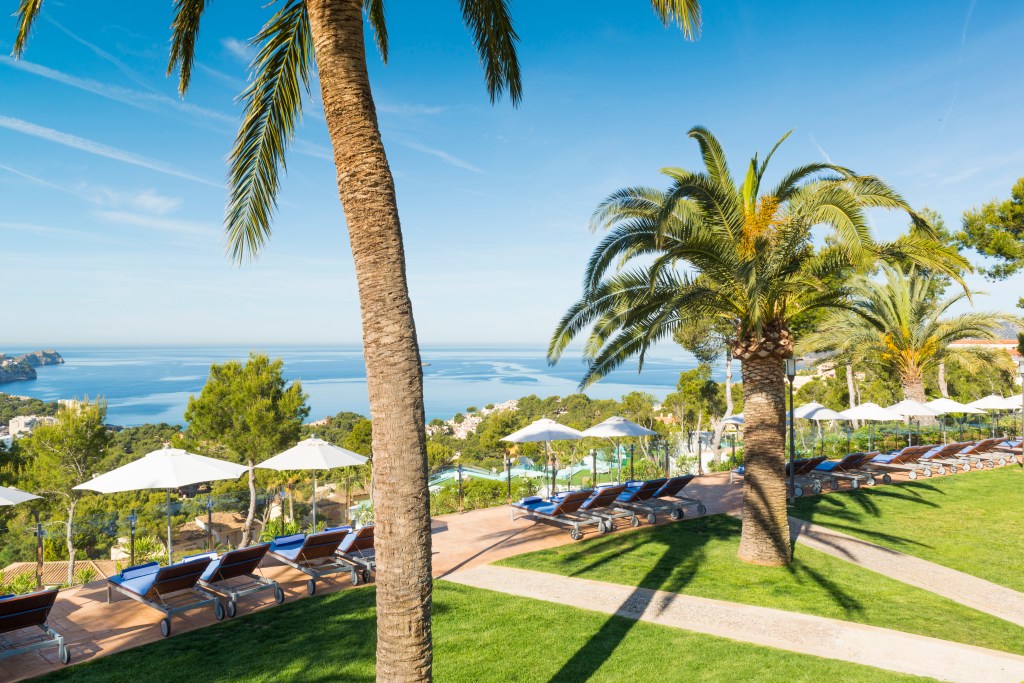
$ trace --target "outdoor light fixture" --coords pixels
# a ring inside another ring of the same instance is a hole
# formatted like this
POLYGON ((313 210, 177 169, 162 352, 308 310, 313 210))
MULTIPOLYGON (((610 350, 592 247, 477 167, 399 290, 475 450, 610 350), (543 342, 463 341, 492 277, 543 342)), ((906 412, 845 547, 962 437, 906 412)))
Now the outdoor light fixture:
POLYGON ((796 360, 793 356, 785 359, 785 370, 789 383, 789 467, 790 479, 789 494, 795 503, 795 473, 794 462, 795 458, 794 411, 794 380, 796 373, 796 360))
POLYGON ((1021 398, 1022 396, 1021 415, 1021 438, 1024 442, 1024 355, 1018 359, 1019 373, 1022 379, 1021 387, 1022 391, 1021 398))

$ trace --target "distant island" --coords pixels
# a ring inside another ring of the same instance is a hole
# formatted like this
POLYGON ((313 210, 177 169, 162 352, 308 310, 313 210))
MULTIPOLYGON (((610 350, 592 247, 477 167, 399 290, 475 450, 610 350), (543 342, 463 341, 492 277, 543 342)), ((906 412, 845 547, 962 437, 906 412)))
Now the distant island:
POLYGON ((10 356, 0 353, 0 384, 18 381, 24 381, 36 379, 37 375, 35 367, 46 365, 63 364, 65 361, 55 349, 46 349, 15 356, 10 356))

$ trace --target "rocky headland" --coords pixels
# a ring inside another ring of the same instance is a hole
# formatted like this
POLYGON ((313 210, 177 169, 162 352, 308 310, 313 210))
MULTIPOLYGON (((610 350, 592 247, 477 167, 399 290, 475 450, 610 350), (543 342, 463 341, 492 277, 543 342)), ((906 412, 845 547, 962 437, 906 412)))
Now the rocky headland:
POLYGON ((47 349, 14 356, 10 356, 0 353, 0 384, 18 381, 24 381, 36 379, 37 375, 35 367, 47 365, 61 364, 65 362, 58 352, 53 349, 47 349))

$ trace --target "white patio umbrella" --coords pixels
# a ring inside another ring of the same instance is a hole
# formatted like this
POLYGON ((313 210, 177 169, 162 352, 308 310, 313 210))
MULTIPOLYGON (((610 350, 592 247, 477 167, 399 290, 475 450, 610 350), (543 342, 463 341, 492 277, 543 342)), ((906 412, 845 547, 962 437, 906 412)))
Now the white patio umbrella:
MULTIPOLYGON (((984 411, 947 398, 940 398, 929 401, 924 404, 929 407, 942 412, 944 414, 984 414, 984 411)), ((960 427, 961 439, 963 429, 962 420, 960 420, 960 427)), ((942 423, 943 431, 943 440, 945 444, 944 422, 942 423)))
POLYGON ((312 520, 314 531, 316 527, 316 503, 317 471, 366 464, 368 458, 318 438, 314 435, 292 447, 256 465, 257 468, 271 469, 276 471, 299 470, 313 470, 312 520))
MULTIPOLYGON (((992 413, 1000 411, 1013 411, 1020 408, 1020 403, 1013 399, 1008 399, 995 394, 991 394, 982 398, 967 404, 968 406, 988 412, 992 413)), ((995 417, 993 414, 992 419, 992 434, 994 437, 995 431, 995 417)))
POLYGON ((170 499, 172 490, 199 483, 237 478, 247 471, 247 466, 191 453, 181 449, 166 447, 149 453, 138 459, 77 486, 73 489, 96 491, 102 493, 112 493, 148 489, 167 489, 167 512, 168 560, 173 559, 170 499))
POLYGON ((821 433, 821 422, 824 421, 848 420, 843 415, 836 411, 832 410, 817 402, 812 402, 802 405, 793 410, 793 415, 798 419, 806 419, 814 421, 817 425, 819 434, 821 435, 821 442, 823 447, 823 433, 821 433))
POLYGON ((4 487, 0 486, 0 506, 11 506, 32 500, 41 498, 40 496, 29 493, 13 487, 4 487))
MULTIPOLYGON (((880 406, 874 403, 863 403, 853 408, 845 410, 840 413, 844 418, 849 420, 878 421, 902 421, 903 417, 901 414, 880 406)), ((873 429, 869 431, 869 451, 872 447, 873 429)))
MULTIPOLYGON (((655 431, 651 430, 620 416, 613 416, 598 424, 593 426, 582 432, 582 436, 607 438, 612 441, 615 447, 616 459, 618 467, 618 478, 621 482, 621 459, 619 455, 619 438, 625 437, 658 435, 655 431)), ((633 466, 633 460, 631 456, 631 471, 633 466)))
POLYGON ((736 425, 736 426, 744 424, 744 418, 743 413, 738 413, 727 418, 723 419, 722 423, 728 425, 736 425))
MULTIPOLYGON (((549 441, 578 440, 584 437, 582 432, 547 418, 542 418, 519 430, 502 438, 501 440, 517 443, 543 442, 545 446, 545 454, 550 463, 549 441)), ((552 475, 552 493, 556 486, 555 473, 553 470, 552 475)))
POLYGON ((899 413, 905 418, 908 430, 907 434, 909 447, 911 444, 911 419, 917 417, 937 417, 941 415, 943 411, 935 409, 910 399, 906 399, 888 407, 889 410, 899 413))

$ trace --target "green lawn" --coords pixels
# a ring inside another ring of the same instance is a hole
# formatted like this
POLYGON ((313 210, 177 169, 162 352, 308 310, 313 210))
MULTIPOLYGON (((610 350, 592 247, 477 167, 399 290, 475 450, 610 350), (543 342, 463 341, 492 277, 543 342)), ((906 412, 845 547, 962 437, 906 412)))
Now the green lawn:
POLYGON ((1024 655, 1024 629, 1003 620, 963 606, 944 597, 909 586, 818 551, 796 545, 794 561, 789 568, 768 568, 741 563, 736 557, 741 522, 722 514, 668 525, 644 528, 628 534, 620 532, 565 546, 516 556, 499 562, 504 565, 559 574, 830 617, 1016 653, 1024 655))
MULTIPOLYGON (((781 682, 833 680, 864 682, 925 680, 863 666, 796 654, 558 605, 438 581, 435 592, 434 628, 435 646, 435 680, 442 682, 518 681, 540 683, 549 681, 621 683, 626 680, 749 681, 781 682)), ((179 680, 186 676, 208 683, 228 681, 325 683, 329 681, 372 681, 374 676, 374 589, 370 587, 300 600, 77 666, 69 667, 44 679, 101 682, 179 680)))
POLYGON ((1024 587, 1024 531, 1021 524, 1024 505, 1024 470, 1016 464, 992 470, 938 477, 892 486, 799 499, 795 516, 1021 591, 1024 587))

